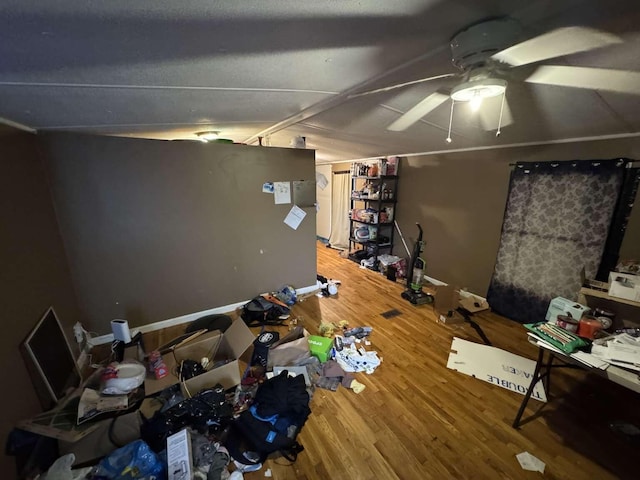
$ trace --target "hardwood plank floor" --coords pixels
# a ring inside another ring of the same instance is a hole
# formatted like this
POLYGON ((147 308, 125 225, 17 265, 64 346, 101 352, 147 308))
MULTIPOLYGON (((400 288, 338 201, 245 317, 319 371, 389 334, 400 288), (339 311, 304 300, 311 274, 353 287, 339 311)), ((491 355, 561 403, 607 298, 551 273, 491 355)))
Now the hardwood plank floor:
MULTIPOLYGON (((373 374, 358 373, 355 378, 367 387, 360 395, 341 387, 335 392, 317 389, 311 403, 312 414, 298 438, 306 449, 290 467, 284 459, 269 460, 262 471, 244 474, 247 480, 263 478, 265 469, 270 468, 275 480, 346 479, 517 479, 540 478, 540 473, 523 471, 514 455, 526 450, 546 463, 545 479, 593 479, 640 478, 640 468, 636 462, 639 444, 611 430, 608 423, 621 420, 640 425, 639 395, 583 371, 554 371, 552 401, 545 405, 532 400, 524 418, 535 413, 535 418, 516 430, 511 424, 522 399, 521 395, 445 368, 453 336, 478 343, 483 341, 468 324, 454 327, 438 324, 431 305, 414 306, 399 297, 404 287, 339 256, 337 251, 318 243, 318 273, 342 281, 337 297, 309 297, 293 306, 292 316, 303 318, 305 327, 312 333, 317 333, 320 322, 348 321, 350 326, 372 326, 371 346, 384 361, 373 374), (402 314, 387 320, 380 314, 391 309, 398 309, 402 314)), ((538 350, 528 343, 523 326, 488 312, 473 316, 494 346, 533 359, 538 350)), ((182 332, 183 326, 172 331, 145 335, 145 343, 161 343, 182 332)))

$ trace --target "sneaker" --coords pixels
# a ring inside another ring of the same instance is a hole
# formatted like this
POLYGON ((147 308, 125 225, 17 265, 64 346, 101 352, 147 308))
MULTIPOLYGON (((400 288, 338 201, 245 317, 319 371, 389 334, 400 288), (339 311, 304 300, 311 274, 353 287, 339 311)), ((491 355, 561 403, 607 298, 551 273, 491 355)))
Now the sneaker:
MULTIPOLYGON (((234 460, 234 464, 235 464, 237 470, 235 471, 244 472, 252 472, 260 470, 262 467, 262 463, 259 463, 251 465, 246 465, 234 460)), ((229 480, 233 480, 233 476, 232 478, 229 480)))

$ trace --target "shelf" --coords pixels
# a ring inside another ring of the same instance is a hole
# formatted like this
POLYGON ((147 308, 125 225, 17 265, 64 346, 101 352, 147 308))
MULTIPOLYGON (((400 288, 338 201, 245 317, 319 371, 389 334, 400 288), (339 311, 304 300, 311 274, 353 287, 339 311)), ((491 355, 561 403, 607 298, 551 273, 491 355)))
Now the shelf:
POLYGON ((366 225, 379 226, 388 226, 393 225, 393 221, 387 222, 381 222, 377 223, 373 222, 367 222, 359 220, 353 219, 351 217, 350 221, 366 225))
POLYGON ((373 177, 367 176, 352 176, 353 179, 374 180, 387 179, 395 179, 400 178, 396 175, 386 175, 384 176, 377 176, 373 177))
POLYGON ((389 242, 382 243, 378 243, 377 240, 359 240, 352 237, 349 238, 351 242, 363 245, 377 245, 379 249, 380 248, 386 248, 391 247, 391 243, 389 242))
POLYGON ((613 297, 608 294, 608 292, 597 290, 585 287, 582 287, 579 293, 583 295, 588 296, 604 299, 623 304, 629 305, 635 307, 640 307, 640 302, 636 302, 631 300, 626 299, 617 297, 613 297))
POLYGON ((349 215, 349 223, 351 231, 349 241, 349 258, 359 264, 360 259, 353 257, 352 252, 366 250, 367 256, 377 258, 382 252, 390 254, 394 245, 394 215, 397 204, 399 176, 399 159, 377 161, 380 169, 371 171, 370 167, 375 164, 368 162, 354 164, 351 173, 351 191, 349 192, 351 213, 349 215), (354 237, 357 233, 374 235, 378 238, 360 240, 354 237), (374 172, 379 173, 387 171, 394 175, 365 175, 374 172), (383 167, 386 161, 387 167, 391 166, 390 171, 383 167), (354 173, 361 173, 364 175, 358 175, 354 173), (369 232, 365 232, 368 227, 369 232))
MULTIPOLYGON (((362 259, 357 258, 353 253, 352 253, 348 255, 348 259, 358 264, 361 264, 362 259)), ((374 263, 374 266, 367 266, 366 268, 373 271, 378 271, 374 263)))
POLYGON ((394 199, 383 199, 381 200, 377 198, 359 197, 351 197, 351 200, 356 201, 364 201, 375 202, 390 203, 394 203, 397 201, 394 199))

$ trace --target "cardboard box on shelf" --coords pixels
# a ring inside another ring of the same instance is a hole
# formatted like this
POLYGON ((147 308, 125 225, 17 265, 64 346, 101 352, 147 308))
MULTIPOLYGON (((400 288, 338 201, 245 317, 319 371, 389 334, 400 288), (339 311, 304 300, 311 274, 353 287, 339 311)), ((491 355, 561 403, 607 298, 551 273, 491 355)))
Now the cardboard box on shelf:
POLYGON ((172 352, 162 356, 170 374, 160 379, 148 376, 145 382, 145 390, 147 395, 160 391, 180 381, 176 375, 177 367, 183 360, 192 360, 200 362, 205 356, 214 364, 213 368, 202 374, 186 380, 182 388, 186 387, 192 395, 206 388, 212 387, 219 383, 227 390, 239 384, 241 379, 239 359, 256 338, 242 319, 238 319, 223 333, 217 330, 203 334, 190 341, 179 345, 172 352))
POLYGON ((621 298, 637 302, 640 302, 640 276, 626 273, 610 272, 609 277, 609 281, 610 285, 608 294, 613 297, 621 298))

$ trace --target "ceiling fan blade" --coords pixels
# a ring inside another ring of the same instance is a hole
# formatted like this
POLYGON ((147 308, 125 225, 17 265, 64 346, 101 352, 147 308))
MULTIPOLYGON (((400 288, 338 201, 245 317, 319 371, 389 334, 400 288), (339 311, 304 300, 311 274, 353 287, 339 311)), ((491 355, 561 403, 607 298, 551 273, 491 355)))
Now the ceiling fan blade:
POLYGON ((440 79, 456 76, 456 74, 444 74, 431 77, 428 77, 404 83, 394 85, 377 89, 354 94, 348 96, 349 99, 393 90, 400 88, 425 82, 440 79))
POLYGON ((515 66, 524 65, 548 59, 590 50, 618 43, 622 43, 622 39, 612 34, 589 28, 573 26, 557 29, 512 46, 493 55, 493 59, 515 66))
POLYGON ((595 68, 586 67, 554 66, 544 66, 538 67, 534 73, 524 81, 531 83, 557 85, 561 86, 599 90, 609 91, 632 94, 640 94, 640 72, 595 68))
POLYGON ((492 131, 497 130, 499 126, 504 127, 513 123, 513 119, 506 96, 504 99, 504 106, 502 106, 502 95, 484 100, 478 111, 479 119, 483 130, 488 131, 492 131), (500 118, 500 111, 502 107, 502 118, 500 118))
POLYGON ((390 125, 387 128, 387 130, 394 131, 401 131, 405 130, 433 110, 450 98, 450 96, 435 92, 424 99, 405 113, 390 125))

